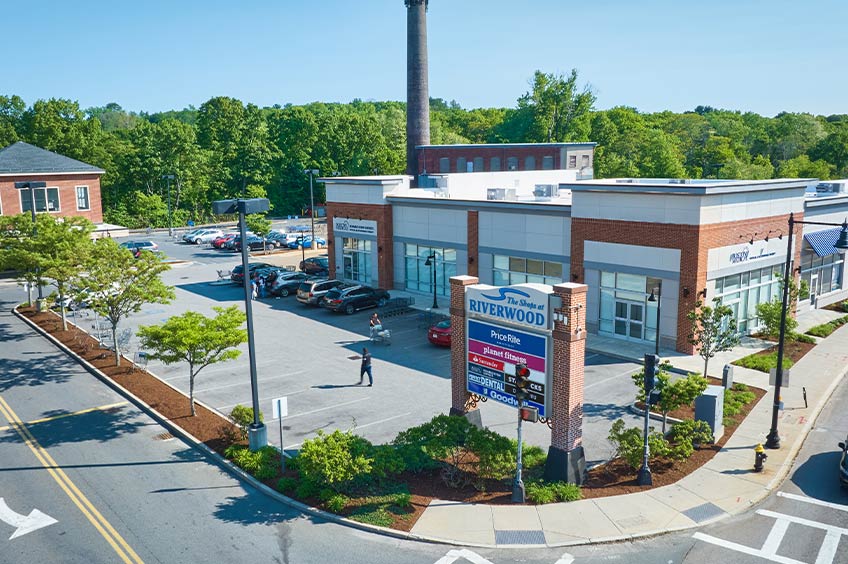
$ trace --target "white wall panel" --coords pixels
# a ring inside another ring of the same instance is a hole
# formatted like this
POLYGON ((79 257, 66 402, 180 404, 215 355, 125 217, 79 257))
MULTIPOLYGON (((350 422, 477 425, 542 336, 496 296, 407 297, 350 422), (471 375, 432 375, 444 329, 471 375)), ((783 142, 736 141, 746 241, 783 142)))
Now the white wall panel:
POLYGON ((478 227, 479 231, 478 244, 482 247, 498 248, 507 251, 519 251, 564 256, 570 256, 570 237, 571 223, 570 218, 545 215, 530 215, 514 213, 501 213, 480 211, 478 218, 478 227))
POLYGON ((672 249, 592 241, 584 241, 584 261, 598 262, 648 269, 663 270, 673 272, 679 272, 680 264, 680 249, 672 249))

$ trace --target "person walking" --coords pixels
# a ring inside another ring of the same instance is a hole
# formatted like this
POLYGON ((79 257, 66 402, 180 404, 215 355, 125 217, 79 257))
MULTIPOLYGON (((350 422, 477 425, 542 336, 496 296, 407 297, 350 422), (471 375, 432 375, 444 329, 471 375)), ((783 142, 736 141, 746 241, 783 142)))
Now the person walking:
POLYGON ((258 290, 257 286, 257 282, 255 278, 254 277, 251 281, 252 291, 252 300, 256 300, 257 298, 257 294, 258 290))
POLYGON ((263 277, 259 277, 257 282, 259 298, 264 300, 265 296, 266 282, 264 278, 263 277))
POLYGON ((363 347, 362 352, 362 358, 360 374, 360 378, 359 385, 363 384, 364 379, 364 375, 367 373, 369 380, 368 387, 372 386, 373 382, 372 369, 372 362, 371 354, 369 353, 367 348, 363 347))
POLYGON ((375 311, 370 318, 370 323, 369 336, 373 339, 376 332, 382 330, 382 323, 378 316, 378 315, 375 311))

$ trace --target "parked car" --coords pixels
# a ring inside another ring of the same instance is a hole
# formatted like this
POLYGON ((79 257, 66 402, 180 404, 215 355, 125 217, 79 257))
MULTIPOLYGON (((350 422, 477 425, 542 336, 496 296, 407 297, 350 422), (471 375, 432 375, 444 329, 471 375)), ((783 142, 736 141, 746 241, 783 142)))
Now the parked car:
MULTIPOLYGON (((251 235, 247 237, 248 248, 250 251, 261 250, 267 248, 265 240, 261 237, 255 235, 251 235)), ((240 238, 236 237, 233 241, 233 245, 232 250, 241 251, 242 247, 240 238)))
POLYGON ((310 276, 302 272, 294 272, 290 273, 283 273, 277 276, 270 289, 271 294, 276 296, 285 297, 295 294, 301 283, 311 278, 310 276))
POLYGON ((288 241, 287 234, 275 231, 271 231, 266 237, 266 240, 270 248, 284 247, 288 247, 288 241))
POLYGON ((186 240, 191 243, 198 244, 210 242, 223 235, 223 231, 219 229, 202 229, 195 232, 186 240))
POLYGON ((238 235, 234 233, 227 233, 211 241, 211 246, 218 249, 224 248, 224 245, 238 235))
MULTIPOLYGON (((244 282, 243 265, 239 264, 231 270, 231 281, 235 283, 240 284, 244 282)), ((256 269, 266 268, 270 268, 274 266, 263 262, 248 263, 248 272, 252 275, 256 269)))
POLYGON ((189 231, 183 234, 182 238, 185 242, 189 242, 193 241, 193 237, 198 234, 205 230, 205 228, 197 228, 189 231))
POLYGON ((450 318, 439 322, 430 327, 428 331, 428 340, 432 343, 436 345, 450 347, 451 345, 451 323, 450 318))
POLYGON ((351 286, 340 280, 320 279, 310 279, 302 282, 298 287, 296 298, 301 303, 309 305, 318 305, 322 297, 330 290, 336 288, 351 286))
MULTIPOLYGON (((222 248, 229 250, 233 250, 238 242, 240 241, 240 233, 235 233, 233 238, 230 239, 224 244, 222 248)), ((252 232, 249 231, 245 234, 249 237, 255 236, 252 232)))
POLYGON ((383 306, 389 300, 390 296, 386 290, 362 285, 357 285, 347 288, 337 288, 328 291, 320 302, 322 306, 333 311, 342 311, 349 315, 354 313, 355 311, 367 308, 383 306))
POLYGON ((328 256, 320 256, 316 257, 310 257, 300 262, 299 269, 304 272, 311 275, 327 275, 329 272, 329 261, 328 256))
POLYGON ((838 446, 842 451, 840 462, 839 470, 840 474, 840 482, 843 487, 848 488, 848 437, 846 437, 846 442, 840 442, 838 446))
POLYGON ((127 241, 120 244, 120 246, 134 252, 137 248, 143 251, 158 252, 158 246, 155 242, 147 240, 149 241, 127 241))
MULTIPOLYGON (((311 249, 313 242, 311 236, 303 236, 296 239, 288 244, 289 248, 296 249, 302 246, 307 249, 311 249)), ((319 246, 326 246, 326 240, 320 237, 315 237, 315 243, 319 246)))

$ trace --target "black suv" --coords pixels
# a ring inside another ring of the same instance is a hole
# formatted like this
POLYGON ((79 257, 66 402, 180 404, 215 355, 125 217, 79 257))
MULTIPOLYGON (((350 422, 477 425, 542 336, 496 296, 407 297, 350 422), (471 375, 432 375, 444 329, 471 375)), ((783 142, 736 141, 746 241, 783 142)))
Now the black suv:
MULTIPOLYGON (((244 279, 243 271, 243 267, 240 263, 232 269, 231 274, 231 281, 238 284, 243 283, 244 279)), ((274 266, 266 263, 249 263, 248 266, 249 273, 252 275, 256 269, 269 268, 274 266)))
POLYGON ((317 275, 326 276, 329 272, 329 261, 328 256, 309 257, 299 263, 299 269, 304 272, 311 275, 317 275))
POLYGON ((358 310, 373 307, 381 307, 389 300, 390 296, 386 290, 367 286, 353 286, 348 288, 336 288, 328 291, 320 302, 322 306, 333 311, 342 311, 349 315, 358 310))

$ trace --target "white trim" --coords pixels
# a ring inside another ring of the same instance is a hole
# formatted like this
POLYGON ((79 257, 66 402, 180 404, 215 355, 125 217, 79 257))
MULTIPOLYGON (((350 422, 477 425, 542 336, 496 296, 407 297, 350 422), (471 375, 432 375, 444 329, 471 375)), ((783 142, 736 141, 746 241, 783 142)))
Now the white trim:
POLYGON ((74 185, 74 195, 76 203, 76 211, 91 211, 90 189, 88 185, 74 185), (88 204, 86 208, 79 208, 79 195, 77 191, 81 188, 85 188, 86 192, 85 199, 88 204))
POLYGON ((98 170, 84 171, 51 172, 34 171, 30 172, 21 171, 17 172, 0 172, 0 177, 13 177, 17 176, 19 177, 23 176, 27 177, 36 176, 53 176, 76 175, 101 175, 106 174, 104 170, 96 169, 98 170))
MULTIPOLYGON (((57 186, 49 186, 42 188, 36 188, 35 190, 45 190, 45 210, 40 212, 36 209, 36 213, 55 213, 57 214, 62 213, 61 194, 61 189, 57 186), (50 210, 48 206, 47 190, 51 189, 55 189, 57 192, 58 209, 54 210, 50 210)), ((21 213, 31 213, 32 210, 24 211, 23 200, 23 192, 26 190, 32 190, 32 188, 18 189, 21 213)), ((36 207, 37 209, 37 201, 36 203, 36 207)))

